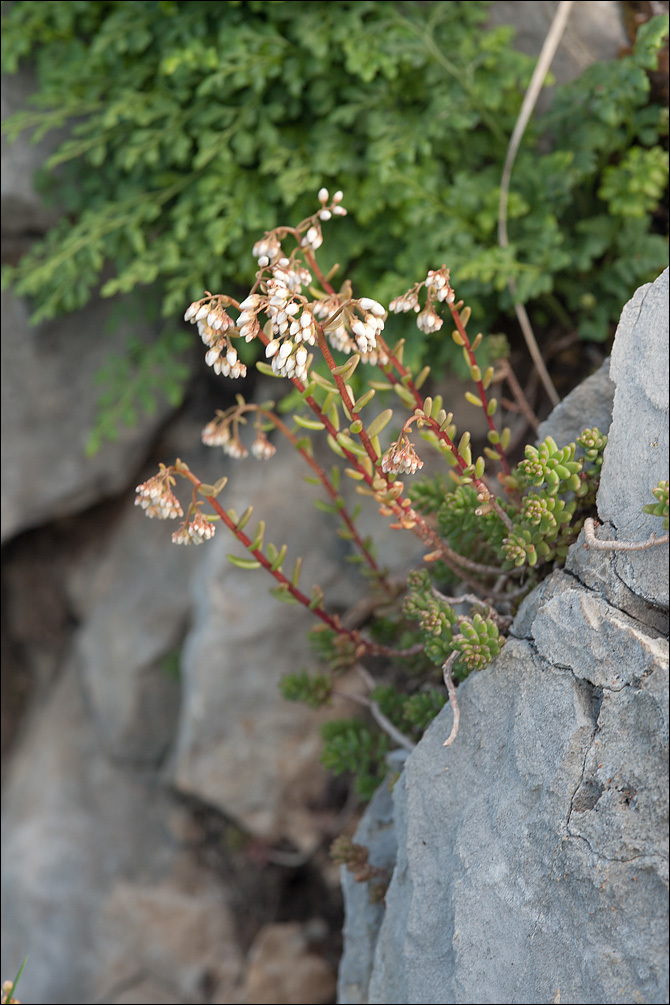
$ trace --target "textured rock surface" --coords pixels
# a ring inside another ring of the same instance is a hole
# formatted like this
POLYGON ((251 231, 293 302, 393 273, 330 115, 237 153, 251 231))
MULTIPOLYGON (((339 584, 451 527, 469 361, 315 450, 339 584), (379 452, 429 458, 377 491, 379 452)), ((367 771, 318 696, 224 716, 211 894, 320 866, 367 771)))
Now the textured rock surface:
MULTIPOLYGON (((0 534, 3 542, 24 530, 73 513, 116 494, 126 486, 128 473, 141 464, 152 438, 171 410, 162 400, 153 416, 140 415, 136 429, 122 429, 117 443, 107 443, 94 458, 85 457, 85 445, 96 416, 100 387, 93 379, 112 353, 122 354, 129 335, 155 337, 156 332, 143 318, 142 309, 131 310, 127 322, 110 331, 111 302, 95 300, 83 311, 33 327, 29 323, 29 304, 3 291, 2 298, 1 416, 3 465, 2 469, 0 534)), ((3 260, 18 258, 58 217, 56 210, 45 207, 34 185, 33 175, 65 135, 62 130, 54 130, 36 145, 31 143, 29 132, 21 134, 11 145, 2 137, 2 216, 3 260)), ((14 76, 2 78, 2 120, 25 106, 27 97, 35 87, 34 76, 26 68, 14 76)))
MULTIPOLYGON (((453 717, 447 705, 410 756, 393 792, 397 857, 377 938, 373 918, 345 883, 348 939, 340 972, 340 1003, 491 1003, 667 1001, 668 779, 668 621, 661 588, 667 581, 667 546, 657 549, 651 562, 621 567, 619 553, 584 550, 582 538, 571 551, 565 571, 556 571, 523 602, 506 646, 494 663, 459 687, 460 733, 453 747, 443 748, 453 717), (358 914, 372 924, 362 940, 358 914)), ((667 414, 667 345, 660 303, 667 313, 667 272, 655 284, 642 288, 625 308, 613 352, 614 416, 598 500, 600 516, 639 539, 660 528, 639 512, 649 487, 665 474, 658 468, 667 414), (636 472, 645 474, 643 493, 626 485, 636 472)), ((565 440, 576 435, 570 424, 593 425, 582 388, 540 432, 565 440)), ((373 805, 356 836, 377 856, 373 805)), ((386 819, 384 847, 393 841, 386 819)), ((601 374, 592 379, 607 393, 601 374)), ((612 528, 602 527, 599 536, 611 536, 612 528)))
MULTIPOLYGON (((615 530, 618 539, 641 541, 660 529, 658 518, 642 513, 642 506, 653 501, 652 490, 659 480, 668 478, 669 435, 668 429, 669 269, 653 283, 641 287, 623 309, 611 360, 611 376, 617 387, 607 452, 604 459, 602 485, 598 495, 598 516, 615 530)), ((635 593, 656 606, 668 608, 667 549, 656 548, 645 551, 618 553, 615 562, 616 575, 635 593)))
MULTIPOLYGON (((596 60, 616 59, 622 47, 628 44, 620 7, 616 0, 603 0, 597 3, 575 3, 571 9, 562 40, 552 63, 551 71, 558 84, 573 80, 588 66, 596 60)), ((548 33, 558 5, 558 0, 541 0, 520 7, 516 0, 494 0, 490 7, 489 20, 490 25, 513 25, 515 29, 513 46, 536 58, 548 33)))
POLYGON ((118 442, 105 444, 94 458, 85 457, 86 442, 95 420, 100 389, 93 379, 111 352, 121 353, 132 327, 127 323, 110 335, 105 331, 111 308, 109 303, 97 302, 77 314, 32 328, 28 322, 28 307, 4 291, 2 295, 2 437, 4 461, 2 475, 2 539, 7 540, 24 529, 76 512, 124 489, 130 472, 138 468, 153 437, 171 409, 163 401, 153 416, 142 415, 136 429, 121 429, 118 442))
POLYGON ((554 438, 558 446, 562 446, 576 439, 588 424, 591 428, 595 426, 603 432, 609 429, 611 422, 615 387, 610 377, 610 361, 608 357, 602 364, 598 370, 580 384, 561 401, 552 412, 549 418, 540 424, 537 433, 537 442, 542 441, 548 434, 554 438))
POLYGON ((243 981, 235 994, 230 998, 217 998, 217 1005, 245 1005, 250 1002, 259 1005, 275 1005, 279 1002, 289 1005, 326 1005, 333 1000, 336 980, 335 973, 325 960, 310 949, 310 928, 317 928, 315 934, 319 936, 318 925, 302 926, 296 922, 265 925, 257 935, 247 957, 247 970, 243 981))
MULTIPOLYGON (((56 210, 45 206, 34 185, 34 176, 65 136, 65 132, 59 129, 51 131, 36 144, 30 142, 30 132, 21 133, 14 143, 10 144, 3 133, 1 141, 1 160, 0 185, 3 236, 27 233, 42 233, 57 220, 59 214, 56 210)), ((22 68, 15 76, 3 76, 1 94, 1 116, 2 122, 17 111, 25 108, 27 96, 36 90, 35 75, 28 69, 22 68)))
POLYGON ((11 779, 3 794, 3 925, 3 956, 13 973, 16 961, 30 954, 30 964, 22 978, 21 1001, 53 1003, 197 1001, 203 980, 224 990, 233 988, 241 962, 233 918, 225 903, 225 889, 208 870, 197 867, 166 826, 171 801, 150 776, 131 775, 112 765, 100 747, 73 667, 67 669, 34 716, 24 741, 13 756, 11 779))
POLYGON ((406 765, 403 781, 395 786, 398 858, 376 949, 368 1002, 551 1002, 560 990, 560 1001, 664 1002, 664 933, 667 897, 663 836, 667 838, 664 795, 667 658, 633 686, 598 688, 538 656, 533 641, 510 640, 495 664, 462 688, 460 744, 446 751, 442 745, 450 727, 450 712, 440 715, 406 765))
MULTIPOLYGON (((340 965, 338 979, 338 1001, 343 1005, 359 1005, 365 1001, 371 974, 374 950, 385 909, 378 896, 374 896, 368 883, 357 882, 353 875, 346 867, 342 867, 341 880, 347 906, 344 930, 345 954, 340 965)), ((392 796, 393 786, 406 759, 406 751, 394 751, 389 757, 393 769, 386 780, 376 791, 356 831, 356 842, 369 848, 371 852, 369 862, 374 867, 387 870, 389 878, 395 864, 397 849, 392 796)))

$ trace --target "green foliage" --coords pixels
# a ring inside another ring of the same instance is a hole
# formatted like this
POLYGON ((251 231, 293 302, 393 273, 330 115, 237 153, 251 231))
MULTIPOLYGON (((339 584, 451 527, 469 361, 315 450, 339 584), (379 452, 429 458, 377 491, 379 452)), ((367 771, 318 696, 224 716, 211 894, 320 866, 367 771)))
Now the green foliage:
POLYGON ((360 719, 349 719, 329 722, 324 724, 321 729, 324 746, 321 758, 321 762, 327 769, 337 775, 345 773, 352 774, 355 790, 361 799, 369 800, 387 772, 385 758, 390 749, 390 741, 386 734, 370 727, 360 719))
POLYGON ((507 531, 496 514, 491 512, 477 515, 479 504, 477 498, 477 490, 471 485, 459 485, 442 496, 437 510, 438 528, 443 539, 451 542, 458 541, 458 551, 467 557, 487 563, 495 560, 507 531))
POLYGON ((407 618, 418 621, 425 654, 435 665, 442 666, 452 652, 457 651, 460 655, 454 664, 454 678, 462 680, 473 670, 483 669, 500 651, 502 644, 498 627, 489 617, 484 617, 476 611, 471 618, 457 614, 450 601, 435 589, 430 575, 426 569, 412 571, 408 578, 407 591, 403 605, 403 612, 407 618))
POLYGON ((27 955, 20 966, 16 976, 13 981, 4 981, 2 985, 1 1002, 9 1005, 17 1001, 14 997, 19 980, 22 975, 28 959, 27 955))
POLYGON ((280 682, 280 691, 285 700, 302 702, 312 708, 320 708, 330 703, 332 692, 332 676, 325 674, 309 675, 305 670, 291 674, 285 675, 280 682))
MULTIPOLYGON (((362 800, 369 799, 388 771, 385 759, 391 747, 388 736, 375 726, 356 718, 327 723, 321 728, 324 744, 322 762, 326 768, 336 774, 349 773, 352 777, 356 791, 362 800)), ((427 727, 447 701, 446 694, 431 687, 409 695, 391 685, 379 685, 371 692, 370 697, 392 724, 408 736, 418 740, 427 727)))
POLYGON ((503 643, 497 626, 494 621, 475 612, 471 621, 462 618, 459 623, 460 633, 453 638, 453 649, 461 653, 460 662, 468 671, 484 669, 499 653, 503 643))
POLYGON ((170 405, 176 408, 182 403, 185 383, 191 371, 186 360, 186 352, 191 346, 189 335, 184 330, 166 329, 156 342, 147 343, 133 336, 128 340, 124 355, 110 355, 105 365, 96 375, 96 381, 102 387, 97 418, 87 440, 86 451, 89 456, 97 452, 105 440, 116 441, 121 425, 132 427, 136 424, 138 404, 148 415, 156 411, 159 396, 167 399, 170 405))
POLYGON ((409 737, 418 739, 446 702, 447 697, 443 689, 439 691, 431 686, 409 695, 406 690, 400 691, 393 685, 379 685, 371 693, 371 697, 378 705, 383 714, 400 730, 409 737))
MULTIPOLYGON (((202 0, 79 0, 72 2, 17 0, 3 17, 2 52, 4 71, 14 73, 23 59, 35 60, 39 86, 30 107, 4 124, 9 139, 30 128, 35 139, 64 124, 70 129, 47 165, 46 193, 67 215, 2 280, 33 300, 35 322, 84 307, 101 283, 104 297, 151 285, 160 291, 163 315, 172 316, 205 289, 251 280, 255 270, 246 235, 272 227, 288 205, 301 212, 322 183, 343 189, 354 212, 332 238, 329 264, 357 262, 357 282, 383 303, 398 291, 401 279, 447 260, 485 329, 495 328, 512 306, 507 282, 514 277, 519 297, 539 323, 567 313, 584 337, 603 340, 635 286, 657 274, 667 261, 666 235, 653 230, 666 179, 667 110, 650 103, 648 77, 667 29, 667 18, 657 17, 641 28, 632 54, 590 68, 576 81, 557 90, 551 113, 528 130, 514 168, 509 204, 510 247, 496 246, 500 171, 533 61, 512 49, 510 29, 485 30, 486 3, 283 2, 213 3, 202 0)), ((169 374, 170 349, 145 368, 137 357, 132 386, 116 404, 114 378, 91 444, 94 448, 145 393, 151 374, 169 374)), ((430 352, 433 364, 462 363, 449 342, 414 333, 405 356, 409 363, 430 352)))
POLYGON ((663 529, 667 531, 670 523, 669 518, 669 480, 659 481, 652 493, 658 502, 643 506, 643 512, 657 516, 663 519, 663 529))

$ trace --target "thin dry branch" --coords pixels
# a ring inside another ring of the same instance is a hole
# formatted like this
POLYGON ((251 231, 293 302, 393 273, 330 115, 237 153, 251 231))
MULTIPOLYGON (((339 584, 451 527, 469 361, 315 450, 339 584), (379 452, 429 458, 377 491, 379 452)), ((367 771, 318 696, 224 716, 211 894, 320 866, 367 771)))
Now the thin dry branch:
POLYGON ((459 708, 456 696, 456 687, 453 680, 452 673, 452 668, 459 652, 452 652, 443 665, 443 677, 447 690, 453 713, 453 722, 452 729, 448 738, 444 743, 444 747, 452 745, 456 738, 459 730, 460 714, 459 708))
POLYGON ((645 541, 638 542, 617 540, 599 540, 595 535, 596 524, 592 518, 586 518, 584 525, 585 540, 583 546, 586 550, 617 551, 637 551, 646 550, 658 545, 670 543, 670 534, 665 534, 659 537, 654 533, 645 541))
MULTIPOLYGON (((549 31, 546 37, 510 140, 501 179, 498 226, 498 238, 500 247, 507 247, 509 243, 507 228, 507 215, 509 191, 513 165, 524 133, 565 28, 573 0, 560 0, 549 31)), ((514 302, 514 308, 530 354, 550 401, 555 407, 560 400, 545 365, 536 340, 526 310, 522 304, 514 302)), ((516 301, 516 282, 511 278, 507 285, 516 301)))

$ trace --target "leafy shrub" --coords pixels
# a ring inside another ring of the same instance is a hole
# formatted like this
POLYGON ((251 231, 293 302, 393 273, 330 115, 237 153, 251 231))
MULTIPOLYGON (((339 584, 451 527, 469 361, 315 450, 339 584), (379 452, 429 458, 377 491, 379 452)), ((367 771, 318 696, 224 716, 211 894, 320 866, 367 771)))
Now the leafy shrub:
MULTIPOLYGON (((264 519, 252 528, 253 507, 240 514, 218 502, 228 478, 206 485, 179 459, 138 486, 136 502, 150 518, 182 520, 171 539, 178 545, 203 544, 223 525, 246 551, 243 557, 229 553, 229 561, 242 570, 264 569, 274 578, 276 599, 308 608, 318 620, 312 642, 326 672, 289 674, 281 683, 284 696, 316 708, 331 703, 344 671, 357 668, 368 695, 346 692, 349 698, 367 707, 379 730, 357 718, 325 724, 323 763, 335 773, 352 772, 359 795, 366 799, 383 776, 390 740, 409 749, 445 701, 434 685, 441 675, 455 714, 449 744, 455 740, 459 722, 455 681, 483 668, 499 654, 516 606, 542 576, 562 561, 583 527, 589 546, 632 550, 662 543, 655 535, 644 543, 598 541, 592 515, 607 437, 594 427, 561 449, 549 435, 513 467, 507 455, 511 429, 495 424, 498 404, 490 389, 510 378, 510 368, 497 375, 493 365, 483 371, 477 360, 482 334, 471 340, 466 329, 471 310, 456 298, 447 266, 432 271, 385 307, 372 298, 356 296, 347 277, 337 291, 316 261, 325 223, 346 216, 341 190, 331 197, 325 186, 318 193, 320 209, 294 227, 280 226, 266 233, 252 248, 258 267, 250 293, 240 302, 233 295, 207 293, 188 307, 184 319, 194 324, 206 348, 205 361, 217 374, 236 379, 247 375, 238 349, 253 341, 263 346, 268 361, 255 364, 261 372, 294 385, 280 414, 273 402, 247 402, 241 394, 202 429, 202 441, 232 457, 267 461, 277 452, 267 433, 283 434, 311 469, 310 480, 321 486, 328 498, 315 504, 339 520, 339 532, 367 572, 374 596, 369 615, 383 608, 371 634, 349 626, 326 606, 323 589, 313 585, 309 594, 301 587, 302 558, 293 558, 289 573, 287 547, 267 541, 264 519), (420 392, 430 368, 415 375, 403 361, 404 339, 390 349, 383 334, 389 314, 413 313, 420 331, 441 331, 445 315, 454 326, 451 336, 467 363, 475 390, 465 397, 484 411, 489 445, 475 458, 469 431, 460 435, 440 399, 420 392), (374 500, 382 518, 392 517, 391 529, 412 531, 423 543, 425 567, 410 573, 405 585, 393 584, 377 561, 374 544, 357 529, 358 506, 351 510, 340 488, 342 473, 356 484, 357 492, 374 500), (402 479, 424 467, 414 444, 417 433, 441 454, 449 469, 449 485, 440 477, 408 491, 402 479), (378 392, 394 392, 408 414, 391 443, 384 447, 380 438, 393 419, 393 408, 367 410, 378 392), (316 460, 312 434, 322 434, 339 462, 329 472, 316 460), (470 591, 448 595, 442 590, 443 569, 470 591), (363 663, 381 657, 388 664, 382 684, 363 663), (358 367, 373 370, 358 394, 350 383, 358 367), (178 478, 187 484, 191 496, 183 505, 174 490, 178 478), (494 490, 487 462, 496 464, 499 492, 494 490), (244 434, 250 425, 254 432, 249 448, 244 434), (332 352, 345 356, 338 365, 332 352)), ((660 482, 646 511, 667 519, 668 484, 660 482)))
MULTIPOLYGON (((374 297, 387 303, 407 275, 424 274, 433 263, 448 260, 485 330, 496 330, 511 310, 510 278, 539 326, 556 318, 588 338, 604 340, 633 289, 659 272, 666 261, 665 217, 661 205, 667 177, 667 109, 649 102, 648 70, 654 68, 668 19, 655 18, 641 29, 633 52, 616 61, 590 67, 579 80, 558 90, 550 113, 529 128, 515 165, 509 203, 510 245, 496 246, 500 169, 533 62, 512 48, 510 28, 485 29, 487 3, 379 3, 363 0, 210 3, 203 0, 82 0, 72 2, 18 0, 3 17, 3 69, 11 74, 28 57, 37 63, 38 89, 30 107, 4 124, 10 140, 27 128, 37 137, 67 123, 71 131, 47 163, 49 196, 66 216, 3 277, 20 294, 33 298, 35 322, 85 306, 101 283, 103 297, 147 287, 157 290, 166 319, 205 288, 250 282, 254 271, 245 246, 245 234, 268 228, 289 208, 306 213, 309 195, 325 181, 345 189, 355 213, 333 237, 325 264, 355 265, 360 284, 374 297)), ((137 399, 149 404, 166 371, 175 402, 188 369, 173 366, 180 339, 166 326, 167 353, 155 352, 148 367, 138 359, 130 374, 137 399)), ((94 442, 108 434, 123 411, 114 401, 128 395, 129 368, 110 368, 104 418, 94 442)), ((407 351, 412 364, 428 355, 437 367, 461 359, 448 342, 416 331, 407 351)))

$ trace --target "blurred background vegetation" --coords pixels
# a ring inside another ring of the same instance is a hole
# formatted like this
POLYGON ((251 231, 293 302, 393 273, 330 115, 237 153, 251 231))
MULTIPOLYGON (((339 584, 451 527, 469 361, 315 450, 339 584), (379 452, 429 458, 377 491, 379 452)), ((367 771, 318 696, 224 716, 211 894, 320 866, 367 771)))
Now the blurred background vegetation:
MULTIPOLYGON (((153 342, 138 342, 106 368, 103 406, 90 446, 114 435, 119 415, 113 404, 121 396, 128 403, 122 418, 132 423, 136 404, 151 409, 159 392, 178 405, 190 372, 184 357, 193 337, 180 320, 185 307, 206 290, 241 294, 257 268, 249 250, 259 234, 281 223, 294 223, 315 210, 318 188, 343 189, 349 216, 329 227, 323 256, 326 269, 336 262, 354 279, 356 293, 386 302, 444 262, 483 332, 516 329, 508 283, 511 277, 542 341, 575 331, 583 340, 607 341, 623 305, 641 283, 654 279, 667 263, 668 107, 649 82, 667 33, 667 16, 654 17, 639 29, 633 48, 617 60, 592 65, 578 80, 557 88, 549 111, 533 118, 515 163, 509 203, 509 247, 497 246, 499 184, 505 153, 535 61, 512 48, 512 28, 486 28, 487 2, 380 3, 369 0, 209 2, 205 0, 45 0, 38 4, 20 0, 2 7, 2 68, 14 74, 23 60, 35 63, 38 86, 29 106, 3 124, 10 140, 28 129, 36 140, 55 127, 68 129, 38 180, 46 199, 64 212, 58 223, 3 275, 3 282, 31 301, 35 323, 85 307, 94 296, 141 292, 141 309, 166 318, 163 334, 153 342), (137 401, 127 401, 130 381, 137 401)), ((449 339, 421 335, 406 316, 409 364, 429 358, 434 367, 459 366, 460 355, 449 339)))

